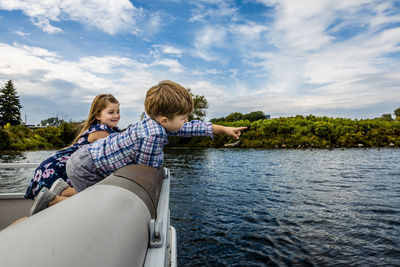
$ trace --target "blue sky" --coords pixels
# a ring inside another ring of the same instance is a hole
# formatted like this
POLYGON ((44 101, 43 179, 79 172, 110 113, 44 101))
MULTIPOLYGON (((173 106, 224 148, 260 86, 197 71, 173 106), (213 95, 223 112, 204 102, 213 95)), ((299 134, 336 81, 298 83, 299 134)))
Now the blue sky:
POLYGON ((144 97, 147 89, 165 79, 173 80, 191 89, 196 94, 204 95, 209 102, 208 119, 227 115, 233 112, 263 111, 273 117, 315 114, 321 116, 356 118, 374 118, 400 107, 400 2, 387 0, 247 0, 243 1, 191 0, 134 1, 122 0, 56 0, 52 1, 28 0, 0 0, 0 82, 2 87, 7 80, 13 80, 23 105, 22 116, 31 125, 49 117, 58 116, 67 120, 82 120, 86 118, 91 101, 95 95, 106 92, 115 95, 121 102, 121 128, 137 121, 143 110, 144 97))

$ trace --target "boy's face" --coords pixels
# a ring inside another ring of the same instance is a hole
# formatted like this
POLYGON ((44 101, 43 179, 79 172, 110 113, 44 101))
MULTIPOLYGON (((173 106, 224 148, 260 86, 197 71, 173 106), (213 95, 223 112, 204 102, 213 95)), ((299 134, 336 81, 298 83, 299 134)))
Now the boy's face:
POLYGON ((185 115, 178 115, 171 119, 166 118, 166 119, 165 123, 162 123, 162 124, 167 131, 172 132, 176 132, 180 130, 187 121, 188 114, 183 114, 185 115))

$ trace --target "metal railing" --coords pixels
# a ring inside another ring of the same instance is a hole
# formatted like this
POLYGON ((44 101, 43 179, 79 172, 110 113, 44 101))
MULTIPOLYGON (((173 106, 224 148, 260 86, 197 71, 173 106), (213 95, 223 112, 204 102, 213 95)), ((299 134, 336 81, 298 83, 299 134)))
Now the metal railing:
POLYGON ((14 169, 19 168, 35 168, 40 164, 38 163, 0 163, 0 169, 3 168, 10 168, 14 169))

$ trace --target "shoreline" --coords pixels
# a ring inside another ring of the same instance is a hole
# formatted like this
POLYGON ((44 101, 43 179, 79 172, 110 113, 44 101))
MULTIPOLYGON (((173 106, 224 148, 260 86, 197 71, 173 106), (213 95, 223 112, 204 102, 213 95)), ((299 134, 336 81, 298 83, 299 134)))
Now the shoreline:
MULTIPOLYGON (((208 148, 217 149, 255 149, 278 150, 333 150, 362 149, 366 150, 373 149, 400 149, 400 147, 395 147, 397 146, 392 147, 388 146, 380 147, 331 147, 327 148, 325 147, 300 147, 302 148, 294 147, 252 147, 216 147, 208 146, 210 147, 194 146, 165 146, 165 149, 183 150, 200 149, 210 149, 208 148)), ((15 153, 21 152, 21 153, 25 152, 48 151, 57 151, 62 149, 44 149, 22 150, 0 150, 0 154, 15 153)))

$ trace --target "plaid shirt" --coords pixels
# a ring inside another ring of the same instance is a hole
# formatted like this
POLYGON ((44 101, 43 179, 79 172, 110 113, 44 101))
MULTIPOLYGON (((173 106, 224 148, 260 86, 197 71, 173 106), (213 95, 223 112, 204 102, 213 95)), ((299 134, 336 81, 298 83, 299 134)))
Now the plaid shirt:
POLYGON ((212 126, 211 122, 204 122, 195 120, 184 124, 181 130, 177 132, 168 132, 157 122, 145 114, 142 121, 128 127, 124 132, 120 133, 112 134, 105 138, 97 141, 88 145, 88 150, 100 174, 105 177, 109 175, 118 169, 126 165, 133 164, 147 165, 154 167, 161 167, 164 157, 163 148, 168 142, 168 136, 173 135, 186 137, 197 136, 209 136, 213 137, 212 126))

